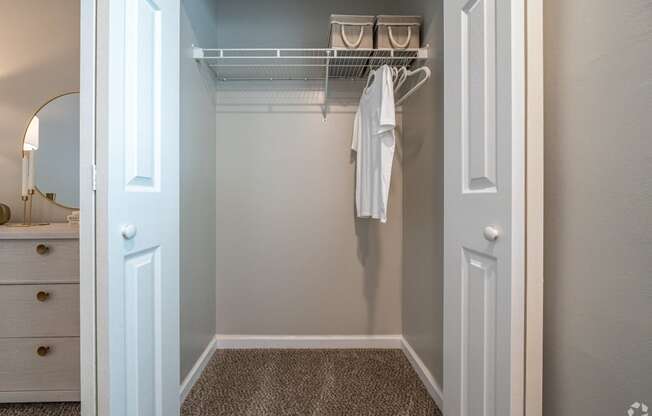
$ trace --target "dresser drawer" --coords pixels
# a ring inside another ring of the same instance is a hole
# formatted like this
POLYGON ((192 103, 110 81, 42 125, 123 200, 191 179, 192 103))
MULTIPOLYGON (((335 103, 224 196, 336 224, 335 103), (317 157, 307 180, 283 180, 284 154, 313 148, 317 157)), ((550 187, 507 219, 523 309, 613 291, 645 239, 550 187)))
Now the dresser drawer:
POLYGON ((66 336, 75 337, 79 336, 79 284, 58 284, 52 285, 43 284, 39 285, 0 285, 0 337, 37 337, 66 336))
POLYGON ((79 282, 79 240, 0 240, 0 283, 68 282, 73 283, 79 282))
POLYGON ((8 338, 0 339, 0 392, 52 390, 79 390, 80 384, 80 358, 79 338, 8 338), (47 348, 43 356, 39 355, 38 350, 41 346, 47 348))

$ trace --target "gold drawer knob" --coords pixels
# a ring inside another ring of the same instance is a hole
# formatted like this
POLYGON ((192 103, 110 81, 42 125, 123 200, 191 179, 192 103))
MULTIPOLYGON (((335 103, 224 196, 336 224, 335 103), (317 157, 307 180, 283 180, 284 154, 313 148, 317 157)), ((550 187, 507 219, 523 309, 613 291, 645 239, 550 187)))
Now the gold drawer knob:
POLYGON ((40 255, 44 255, 48 253, 50 249, 46 244, 38 244, 36 248, 37 253, 40 255))
POLYGON ((39 291, 36 296, 37 300, 41 302, 44 302, 49 299, 51 293, 43 291, 39 291))
POLYGON ((47 355, 49 353, 50 349, 50 347, 48 346, 39 346, 37 349, 37 354, 42 357, 47 355))

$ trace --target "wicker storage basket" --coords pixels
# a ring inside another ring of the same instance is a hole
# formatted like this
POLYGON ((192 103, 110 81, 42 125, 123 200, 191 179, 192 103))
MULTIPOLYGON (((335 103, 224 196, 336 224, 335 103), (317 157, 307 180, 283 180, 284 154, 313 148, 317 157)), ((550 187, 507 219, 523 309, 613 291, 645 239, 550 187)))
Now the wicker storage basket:
POLYGON ((371 16, 343 15, 331 15, 331 27, 329 44, 331 48, 344 49, 373 49, 373 32, 375 17, 371 16))
POLYGON ((375 44, 377 49, 415 49, 421 47, 420 33, 422 18, 418 16, 395 16, 383 15, 377 17, 375 33, 375 44))

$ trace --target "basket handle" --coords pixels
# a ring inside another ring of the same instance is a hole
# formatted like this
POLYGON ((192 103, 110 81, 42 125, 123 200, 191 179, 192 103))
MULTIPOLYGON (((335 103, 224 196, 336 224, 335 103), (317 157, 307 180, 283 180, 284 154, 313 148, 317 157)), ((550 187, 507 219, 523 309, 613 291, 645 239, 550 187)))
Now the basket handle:
POLYGON ((392 26, 388 26, 388 33, 390 42, 393 48, 398 49, 404 49, 410 44, 412 33, 412 27, 408 26, 407 38, 405 42, 404 43, 400 43, 395 39, 393 35, 392 26))
POLYGON ((364 26, 360 25, 360 32, 358 38, 355 42, 350 42, 345 32, 345 26, 344 24, 340 24, 340 30, 342 39, 346 46, 351 49, 355 49, 358 48, 362 41, 364 33, 364 26))

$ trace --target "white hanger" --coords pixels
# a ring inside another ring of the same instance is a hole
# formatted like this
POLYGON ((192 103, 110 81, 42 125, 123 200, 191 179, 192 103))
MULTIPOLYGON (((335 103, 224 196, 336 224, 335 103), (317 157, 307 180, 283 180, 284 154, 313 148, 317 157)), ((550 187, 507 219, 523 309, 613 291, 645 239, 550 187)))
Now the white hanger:
MULTIPOLYGON (((376 72, 382 68, 382 67, 383 66, 379 67, 374 70, 370 70, 367 81, 364 90, 365 94, 366 93, 368 89, 372 84, 375 79, 376 72)), ((395 71, 397 70, 393 67, 389 67, 391 73, 394 78, 395 71)))
POLYGON ((406 68, 405 67, 401 67, 391 66, 390 68, 392 72, 393 79, 393 83, 396 84, 396 82, 398 82, 400 78, 402 73, 404 72, 406 68))
POLYGON ((395 105, 400 106, 405 100, 411 96, 424 84, 428 81, 431 75, 431 71, 428 67, 424 66, 417 69, 413 71, 407 71, 408 76, 416 75, 417 74, 422 73, 425 75, 422 80, 421 80, 411 89, 398 100, 395 105))
MULTIPOLYGON (((393 67, 389 67, 394 81, 394 92, 396 93, 405 83, 409 77, 422 73, 424 74, 424 77, 411 89, 396 101, 396 106, 401 105, 405 100, 411 96, 424 84, 428 81, 431 75, 431 70, 427 67, 424 66, 413 71, 409 71, 406 67, 397 68, 392 66, 393 67)), ((365 94, 375 79, 377 69, 370 71, 368 77, 364 90, 365 94)))
POLYGON ((371 84, 372 84, 375 77, 375 70, 370 70, 366 84, 364 89, 363 92, 366 93, 371 84))
POLYGON ((395 71, 397 71, 397 75, 394 82, 395 87, 394 88, 394 92, 396 93, 400 89, 407 79, 409 75, 409 72, 406 67, 400 67, 400 68, 395 71))

